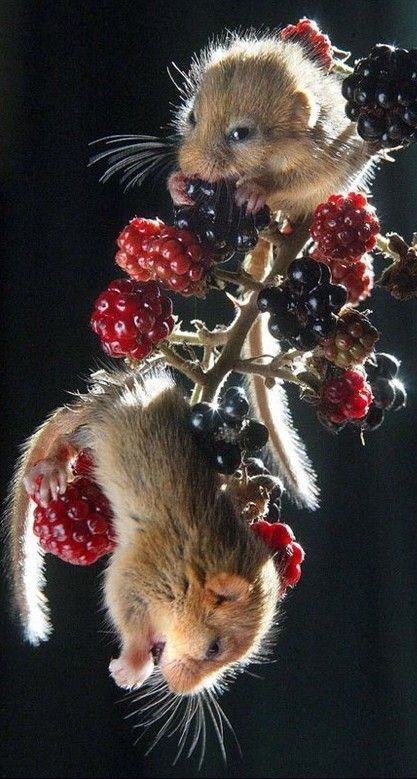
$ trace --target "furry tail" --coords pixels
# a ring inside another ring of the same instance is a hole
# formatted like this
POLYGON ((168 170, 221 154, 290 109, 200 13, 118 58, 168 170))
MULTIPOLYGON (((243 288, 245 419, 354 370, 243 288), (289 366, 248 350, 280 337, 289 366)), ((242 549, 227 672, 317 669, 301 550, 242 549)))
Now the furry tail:
POLYGON ((35 645, 47 640, 52 630, 47 600, 43 590, 45 585, 44 566, 44 553, 32 529, 34 504, 26 492, 23 481, 25 475, 36 462, 47 457, 59 438, 74 428, 74 415, 69 408, 64 407, 59 409, 48 418, 25 444, 22 455, 18 461, 11 487, 5 517, 7 524, 11 585, 14 602, 21 621, 25 637, 31 643, 35 645))
MULTIPOLYGON (((319 492, 316 476, 303 444, 293 425, 284 388, 278 380, 272 389, 267 388, 262 377, 253 375, 249 378, 250 391, 255 408, 259 417, 268 428, 270 437, 270 447, 288 491, 298 505, 302 505, 312 510, 318 507, 319 492)), ((249 334, 245 347, 246 357, 260 357, 265 354, 277 354, 277 342, 268 333, 266 316, 260 316, 256 321, 249 334)), ((260 281, 265 275, 270 261, 268 244, 261 240, 252 254, 248 256, 245 264, 248 271, 260 281)))

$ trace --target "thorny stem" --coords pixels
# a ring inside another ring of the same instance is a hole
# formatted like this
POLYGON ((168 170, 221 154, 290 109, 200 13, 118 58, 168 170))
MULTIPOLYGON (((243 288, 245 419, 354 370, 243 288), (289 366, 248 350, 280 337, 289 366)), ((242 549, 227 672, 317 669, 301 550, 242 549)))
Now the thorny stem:
POLYGON ((255 374, 263 377, 267 379, 276 379, 294 383, 304 388, 311 390, 311 387, 306 380, 305 374, 303 374, 303 378, 283 368, 274 367, 273 361, 267 364, 262 364, 258 362, 250 360, 239 360, 234 363, 233 370, 238 373, 247 374, 255 374))
POLYGON ((163 343, 158 346, 160 352, 164 355, 167 364, 177 369, 190 379, 195 384, 200 384, 204 383, 205 375, 199 366, 194 364, 180 356, 177 352, 165 343, 163 343))
POLYGON ((231 283, 237 286, 240 286, 246 290, 254 291, 258 291, 263 287, 262 283, 256 280, 242 269, 237 272, 230 271, 216 267, 212 272, 213 277, 220 281, 231 283))
POLYGON ((204 327, 201 327, 194 332, 189 331, 175 330, 170 335, 167 340, 171 344, 197 346, 213 348, 220 345, 224 345, 227 341, 229 332, 229 328, 218 329, 211 331, 204 327))
MULTIPOLYGON (((240 306, 237 316, 229 330, 229 336, 219 357, 211 369, 204 374, 202 400, 210 402, 215 398, 227 374, 233 370, 235 365, 240 359, 242 348, 249 332, 259 313, 257 306, 257 293, 253 291, 247 301, 240 306)), ((301 250, 308 238, 309 232, 309 225, 307 221, 297 227, 292 234, 280 240, 270 272, 263 283, 271 282, 279 272, 283 272, 301 250)))

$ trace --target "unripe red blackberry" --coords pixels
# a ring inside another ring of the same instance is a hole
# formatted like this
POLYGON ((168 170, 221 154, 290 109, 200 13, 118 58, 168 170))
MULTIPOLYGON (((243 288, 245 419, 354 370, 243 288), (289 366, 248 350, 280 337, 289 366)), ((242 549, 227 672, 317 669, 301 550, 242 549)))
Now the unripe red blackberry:
POLYGON ((353 121, 357 122, 357 133, 366 141, 373 143, 379 148, 388 148, 408 144, 417 140, 417 49, 406 50, 391 46, 378 44, 371 51, 369 56, 356 62, 353 73, 344 80, 341 91, 347 101, 345 114, 353 121))
POLYGON ((367 358, 372 352, 379 335, 377 330, 365 315, 355 310, 348 309, 338 318, 336 334, 322 343, 323 351, 326 359, 342 368, 351 368, 364 363, 367 358))
POLYGON ((251 525, 252 530, 261 538, 271 551, 275 553, 275 562, 280 572, 284 589, 289 586, 293 587, 299 580, 301 576, 301 565, 305 557, 303 548, 295 540, 294 533, 288 525, 281 523, 272 524, 264 520, 258 520, 251 525))
POLYGON ((152 279, 159 281, 164 287, 180 293, 184 296, 204 296, 208 288, 208 271, 213 262, 213 255, 202 247, 195 235, 188 231, 182 230, 175 226, 169 226, 158 220, 135 218, 120 233, 117 242, 120 249, 116 255, 116 263, 136 281, 146 281, 152 279))
POLYGON ((129 279, 120 279, 112 282, 98 297, 90 320, 93 331, 99 336, 104 351, 111 357, 128 357, 135 360, 142 360, 151 353, 154 346, 168 337, 174 327, 174 320, 172 316, 172 302, 161 291, 156 283, 152 281, 140 283, 129 279))
POLYGON ((327 378, 322 384, 319 403, 317 407, 318 415, 333 424, 339 425, 345 422, 364 418, 367 413, 373 398, 371 388, 362 372, 351 370, 340 371, 338 375, 327 378))
POLYGON ((281 40, 295 40, 301 43, 310 57, 316 59, 316 61, 328 70, 332 64, 333 60, 331 43, 329 37, 321 32, 315 21, 303 17, 296 25, 290 24, 281 30, 280 34, 281 40))
MULTIPOLYGON (((64 561, 77 565, 89 565, 114 549, 116 544, 116 537, 112 522, 112 513, 109 502, 96 483, 85 476, 78 476, 68 484, 65 493, 50 501, 47 507, 38 504, 34 512, 33 532, 39 539, 39 543, 45 551, 54 554, 64 561)), ((38 502, 36 493, 32 498, 38 502)))
POLYGON ((324 258, 316 248, 308 254, 309 257, 327 265, 330 270, 333 283, 343 285, 347 292, 347 303, 354 305, 367 299, 371 294, 374 284, 374 279, 373 260, 371 254, 365 254, 353 263, 349 261, 345 262, 340 260, 324 258))
POLYGON ((373 249, 376 244, 376 236, 379 230, 379 222, 375 214, 375 210, 367 202, 365 195, 355 192, 350 192, 347 196, 335 194, 331 195, 326 202, 318 205, 313 215, 310 231, 316 245, 318 253, 322 258, 342 260, 349 264, 355 264, 364 253, 373 249))

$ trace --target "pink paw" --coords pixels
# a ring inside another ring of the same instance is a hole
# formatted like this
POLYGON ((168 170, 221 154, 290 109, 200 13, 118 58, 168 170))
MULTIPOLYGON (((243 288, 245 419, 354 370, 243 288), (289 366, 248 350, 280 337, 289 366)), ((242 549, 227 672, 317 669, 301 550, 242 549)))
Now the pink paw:
POLYGON ((249 215, 254 215, 260 211, 266 204, 266 192, 260 185, 253 181, 245 181, 239 185, 238 183, 235 195, 235 202, 240 207, 246 203, 246 213, 249 215))
POLYGON ((51 499, 57 499, 58 495, 65 492, 67 484, 67 473, 66 466, 58 460, 46 458, 40 461, 34 466, 30 470, 23 479, 24 486, 28 494, 32 495, 36 492, 39 494, 40 502, 43 507, 47 506, 51 499), (39 476, 43 477, 39 483, 38 478, 39 476))
POLYGON ((167 186, 174 204, 179 206, 184 205, 192 206, 194 203, 192 199, 186 194, 185 187, 188 181, 182 171, 176 171, 169 176, 167 182, 167 186))
POLYGON ((121 657, 112 659, 109 665, 109 670, 113 679, 118 686, 124 689, 132 689, 139 688, 151 674, 154 669, 154 664, 151 656, 141 665, 133 664, 122 653, 121 657))

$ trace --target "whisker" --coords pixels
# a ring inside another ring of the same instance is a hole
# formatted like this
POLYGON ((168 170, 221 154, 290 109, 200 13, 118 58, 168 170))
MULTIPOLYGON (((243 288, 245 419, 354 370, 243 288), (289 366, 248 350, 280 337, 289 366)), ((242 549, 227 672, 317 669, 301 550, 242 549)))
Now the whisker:
MULTIPOLYGON (((227 758, 225 749, 224 744, 222 738, 222 728, 219 728, 217 719, 214 714, 211 706, 210 699, 204 695, 204 699, 216 733, 220 748, 225 764, 227 764, 227 758)), ((209 693, 206 690, 205 693, 209 693)))
POLYGON ((198 770, 201 770, 202 765, 204 758, 206 747, 206 739, 207 735, 205 717, 205 713, 203 701, 202 697, 200 697, 199 700, 200 711, 202 728, 202 745, 198 767, 198 770))
POLYGON ((103 142, 108 144, 117 142, 123 140, 139 140, 137 141, 146 140, 156 141, 163 142, 156 136, 147 135, 141 134, 114 134, 116 135, 104 136, 88 143, 89 146, 103 142))
POLYGON ((198 696, 195 701, 195 706, 194 713, 192 719, 196 716, 194 735, 191 745, 187 754, 188 759, 192 755, 197 746, 200 736, 202 726, 201 723, 201 710, 200 699, 198 696))

